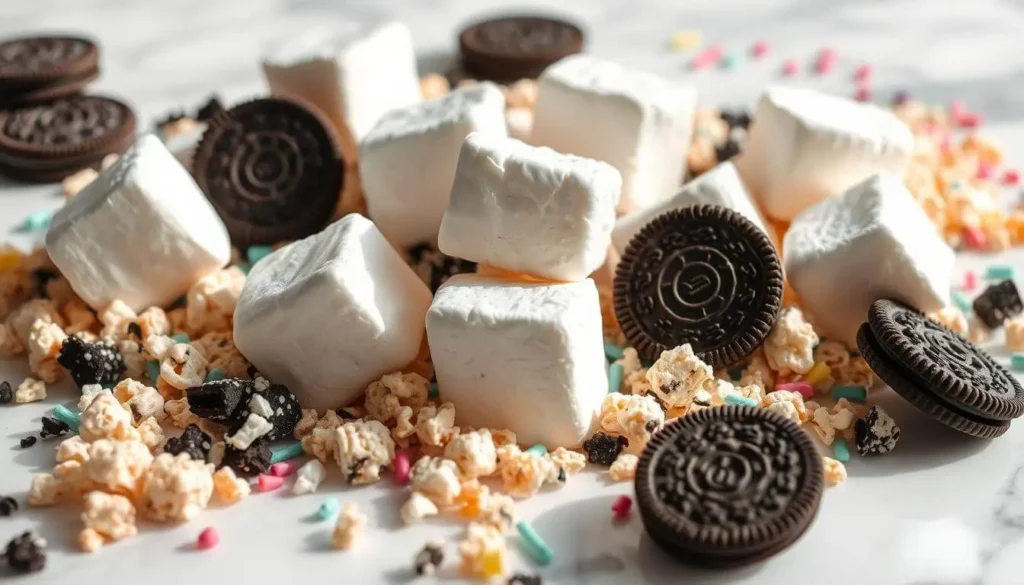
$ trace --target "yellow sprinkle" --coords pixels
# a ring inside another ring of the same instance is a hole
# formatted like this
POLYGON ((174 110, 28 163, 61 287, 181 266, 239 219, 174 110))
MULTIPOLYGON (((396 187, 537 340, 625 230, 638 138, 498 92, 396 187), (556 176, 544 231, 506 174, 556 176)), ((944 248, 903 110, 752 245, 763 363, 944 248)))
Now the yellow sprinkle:
POLYGON ((806 381, 813 385, 827 378, 831 373, 830 367, 822 362, 817 362, 808 372, 805 378, 806 381))
POLYGON ((504 574, 502 554, 500 549, 494 549, 483 553, 481 560, 481 568, 484 577, 490 577, 504 574))
POLYGON ((684 51, 697 48, 702 44, 702 37, 700 31, 696 30, 685 30, 674 33, 670 40, 670 48, 675 51, 684 51))
POLYGON ((22 254, 16 251, 0 251, 0 271, 15 270, 21 265, 22 254))

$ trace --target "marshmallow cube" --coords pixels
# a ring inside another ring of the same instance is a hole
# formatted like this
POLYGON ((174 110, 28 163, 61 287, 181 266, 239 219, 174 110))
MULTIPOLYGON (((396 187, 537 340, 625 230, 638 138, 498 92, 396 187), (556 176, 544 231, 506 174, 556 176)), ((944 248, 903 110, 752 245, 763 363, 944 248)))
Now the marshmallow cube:
POLYGON ((342 149, 348 163, 354 163, 358 156, 358 143, 387 111, 408 106, 421 101, 415 54, 410 31, 403 23, 391 22, 373 27, 354 30, 314 29, 274 50, 263 62, 264 75, 273 95, 300 100, 315 106, 330 119, 342 140, 342 149))
POLYGON ((527 145, 516 139, 473 133, 466 138, 460 154, 450 201, 441 224, 439 247, 446 254, 537 277, 568 281, 582 280, 602 264, 607 252, 621 188, 621 177, 616 169, 605 163, 527 145))
POLYGON ((743 184, 735 167, 732 162, 724 162, 686 184, 672 197, 655 206, 633 212, 617 220, 612 235, 614 245, 620 253, 624 252, 630 241, 648 223, 657 217, 669 211, 699 204, 711 204, 726 207, 741 214, 776 241, 775 229, 764 218, 743 184))
POLYGON ((470 132, 477 132, 503 137, 507 135, 504 114, 504 95, 494 83, 482 83, 474 86, 457 90, 441 98, 390 112, 382 118, 361 143, 361 162, 360 171, 369 215, 389 241, 396 247, 403 248, 426 242, 436 246, 442 217, 450 197, 456 166, 463 141, 470 132))
POLYGON ((820 335, 855 346, 857 329, 866 320, 871 302, 881 298, 895 299, 926 312, 938 310, 947 304, 955 257, 897 175, 878 174, 855 186, 840 196, 824 200, 797 217, 786 234, 784 244, 784 264, 789 281, 814 321, 820 335))
POLYGON ((745 182, 767 215, 788 222, 805 209, 826 198, 838 195, 877 172, 889 172, 902 176, 908 167, 914 148, 914 139, 908 127, 894 115, 877 107, 805 89, 771 87, 761 96, 744 152, 737 160, 737 166, 745 182))
POLYGON ((55 214, 45 240, 48 254, 77 294, 94 309, 101 310, 119 298, 136 312, 154 305, 166 306, 186 292, 195 281, 229 263, 231 250, 226 228, 192 177, 156 136, 148 134, 141 137, 117 160, 55 214))
POLYGON ((254 266, 247 279, 234 314, 234 340, 241 353, 268 379, 287 386, 298 398, 303 407, 321 410, 341 407, 359 396, 370 382, 406 366, 418 356, 423 337, 425 315, 431 301, 431 292, 391 247, 368 218, 351 213, 320 232, 271 253, 254 266))
POLYGON ((696 101, 696 90, 648 73, 628 70, 616 64, 584 55, 575 55, 563 59, 546 69, 540 78, 530 143, 564 152, 607 162, 619 170, 623 180, 623 190, 619 208, 624 212, 651 206, 668 198, 676 192, 683 179, 696 101))
POLYGON ((442 398, 455 404, 459 425, 513 430, 521 444, 543 443, 550 448, 577 446, 588 436, 607 390, 606 369, 604 362, 599 301, 596 285, 590 280, 554 284, 518 282, 495 276, 456 275, 438 290, 427 316, 427 336, 442 398))

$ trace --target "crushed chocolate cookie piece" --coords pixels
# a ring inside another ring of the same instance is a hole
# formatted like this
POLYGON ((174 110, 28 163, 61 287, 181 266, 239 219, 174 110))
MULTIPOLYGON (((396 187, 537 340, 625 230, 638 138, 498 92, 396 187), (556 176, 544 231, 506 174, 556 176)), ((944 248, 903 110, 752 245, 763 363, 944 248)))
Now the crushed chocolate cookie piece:
POLYGON ((36 444, 37 440, 35 436, 30 435, 20 440, 20 444, 21 448, 26 449, 31 447, 36 444))
POLYGON ((25 532, 8 542, 4 555, 9 566, 14 573, 25 574, 41 571, 45 567, 47 559, 45 548, 47 544, 45 540, 35 535, 31 532, 25 532))
POLYGON ((70 432, 70 428, 69 425, 62 421, 49 417, 44 416, 42 419, 42 429, 39 436, 44 439, 51 436, 63 436, 70 432))
POLYGON ((444 556, 443 544, 438 541, 429 541, 417 554, 414 560, 414 570, 418 576, 426 576, 433 575, 443 562, 444 556))
POLYGON ((587 458, 589 462, 606 466, 610 466, 615 460, 619 454, 629 443, 628 439, 624 437, 605 434, 607 433, 597 432, 583 443, 583 449, 587 454, 587 458))
POLYGON ((272 454, 268 442, 264 436, 253 442, 248 449, 241 451, 227 445, 222 465, 230 467, 240 474, 250 476, 268 472, 270 467, 272 454))
POLYGON ((8 381, 0 382, 0 404, 7 404, 11 403, 14 399, 14 393, 12 387, 8 381))
POLYGON ((199 107, 194 118, 200 122, 205 122, 217 114, 226 110, 216 95, 212 95, 203 105, 199 107))
POLYGON ((99 384, 105 387, 111 387, 117 383, 125 370, 124 358, 112 343, 104 341, 92 343, 84 341, 76 336, 69 336, 63 342, 56 361, 69 372, 77 385, 80 389, 89 384, 99 384))
POLYGON ((183 453, 187 453, 193 459, 199 461, 206 461, 209 455, 212 445, 212 437, 204 432, 195 424, 190 424, 180 436, 168 439, 164 447, 164 451, 173 455, 183 453))
POLYGON ((18 510, 19 506, 17 502, 13 497, 8 496, 0 497, 0 517, 8 517, 18 510))
POLYGON ((252 394, 253 390, 251 382, 235 378, 226 378, 220 380, 204 383, 196 387, 188 388, 186 392, 188 403, 192 412, 201 418, 220 423, 243 423, 245 418, 240 416, 242 411, 247 410, 247 403, 252 394))

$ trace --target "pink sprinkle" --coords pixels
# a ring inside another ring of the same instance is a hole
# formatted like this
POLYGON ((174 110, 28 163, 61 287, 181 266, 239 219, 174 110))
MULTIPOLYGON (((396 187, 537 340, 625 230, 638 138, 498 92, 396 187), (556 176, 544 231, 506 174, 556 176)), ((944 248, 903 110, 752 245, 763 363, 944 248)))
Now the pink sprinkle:
POLYGON ((218 546, 220 539, 219 532, 213 527, 208 527, 203 529, 198 536, 196 545, 199 550, 208 550, 218 546))
POLYGON ((787 59, 783 64, 782 71, 783 75, 788 76, 794 76, 798 73, 800 69, 800 65, 796 59, 787 59))
POLYGON ((860 87, 855 91, 854 99, 859 102, 867 102, 871 100, 872 95, 870 89, 866 87, 860 87))
POLYGON ((394 473, 396 482, 400 485, 404 485, 408 483, 410 479, 410 470, 411 466, 408 453, 402 449, 396 449, 394 464, 394 473))
POLYGON ((769 47, 767 41, 760 40, 755 42, 754 42, 750 50, 751 54, 754 58, 760 58, 766 55, 769 47))
POLYGON ((953 142, 953 137, 951 133, 947 132, 942 135, 939 145, 940 149, 943 153, 947 153, 951 150, 953 142))
POLYGON ((284 478, 279 476, 260 474, 258 477, 257 484, 258 490, 262 492, 272 491, 282 486, 284 482, 284 478))
POLYGON ((965 128, 975 128, 981 125, 984 119, 981 114, 974 112, 962 112, 959 116, 955 116, 959 126, 965 128))
POLYGON ((717 62, 723 53, 723 48, 719 45, 712 45, 694 57, 690 63, 691 69, 698 70, 709 66, 717 62))
POLYGON ((985 233, 976 227, 971 227, 963 229, 963 234, 965 242, 969 248, 976 250, 982 250, 986 248, 987 240, 985 233))
POLYGON ((629 516, 632 505, 632 499, 628 496, 622 495, 615 500, 611 508, 613 513, 613 519, 618 521, 625 519, 629 516))
POLYGON ((825 48, 820 51, 815 64, 816 73, 823 74, 830 72, 837 65, 837 54, 835 50, 830 48, 825 48))
POLYGON ((869 81, 872 76, 873 72, 873 67, 869 64, 865 64, 860 66, 856 69, 854 77, 856 81, 861 83, 869 81))
POLYGON ((958 118, 966 112, 965 108, 962 102, 955 99, 950 102, 949 107, 949 112, 954 118, 958 118))
POLYGON ((775 389, 796 392, 800 393, 805 398, 810 398, 814 396, 814 390, 811 384, 805 381, 795 381, 793 382, 789 382, 778 384, 776 384, 775 389))
POLYGON ((978 273, 972 270, 969 270, 964 273, 964 279, 962 288, 967 292, 971 292, 975 290, 978 286, 979 282, 979 278, 978 273))
POLYGON ((270 468, 270 475, 283 478, 288 476, 297 471, 300 466, 300 460, 296 459, 291 460, 273 464, 270 468))
POLYGON ((978 179, 987 179, 991 178, 994 173, 994 165, 989 162, 981 161, 978 165, 976 175, 978 179))
POLYGON ((1020 180, 1020 175, 1018 171, 1014 169, 1009 169, 1003 172, 1002 181, 1003 185, 1013 186, 1018 184, 1020 180))

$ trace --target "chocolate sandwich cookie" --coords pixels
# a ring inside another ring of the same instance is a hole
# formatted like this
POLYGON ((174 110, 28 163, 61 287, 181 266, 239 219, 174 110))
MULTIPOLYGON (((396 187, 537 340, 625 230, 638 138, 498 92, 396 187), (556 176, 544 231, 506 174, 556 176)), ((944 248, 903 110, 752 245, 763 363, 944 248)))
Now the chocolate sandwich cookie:
POLYGON ((135 139, 136 119, 132 109, 119 101, 101 96, 73 96, 44 104, 23 107, 0 112, 0 172, 16 179, 41 182, 56 181, 88 167, 98 168, 103 158, 111 153, 122 154, 135 139))
POLYGON ((266 98, 247 102, 212 116, 195 154, 193 173, 198 183, 228 228, 233 244, 241 248, 303 238, 317 232, 329 222, 341 192, 344 166, 340 159, 337 139, 327 122, 316 111, 289 100, 266 98))
POLYGON ((8 40, 0 43, 0 105, 8 106, 46 101, 75 94, 99 75, 98 49, 95 43, 85 38, 58 36, 41 36, 8 40))
POLYGON ((946 327, 915 310, 894 301, 882 299, 874 302, 869 311, 868 320, 858 331, 857 342, 861 355, 876 374, 897 393, 916 407, 944 424, 969 435, 984 438, 993 438, 1003 434, 1009 429, 1009 421, 1024 414, 1024 389, 1007 371, 982 350, 946 327))
POLYGON ((718 567, 734 567, 764 560, 787 548, 807 530, 818 512, 824 484, 822 458, 810 436, 796 423, 783 416, 764 409, 739 406, 726 406, 703 410, 671 422, 654 435, 640 457, 635 480, 636 499, 642 521, 652 540, 667 552, 685 562, 718 567))
POLYGON ((476 78, 505 82, 512 82, 520 79, 538 77, 545 68, 566 56, 581 52, 584 45, 584 34, 580 28, 566 21, 536 16, 510 16, 483 21, 469 26, 462 31, 459 38, 462 67, 469 74, 476 78))
POLYGON ((755 350, 765 339, 778 317, 783 289, 782 268, 777 254, 768 236, 742 215, 721 206, 698 205, 668 212, 652 220, 630 241, 617 268, 614 283, 614 308, 616 317, 629 343, 646 360, 655 362, 663 351, 688 343, 699 357, 714 368, 726 367, 738 362, 755 350))

